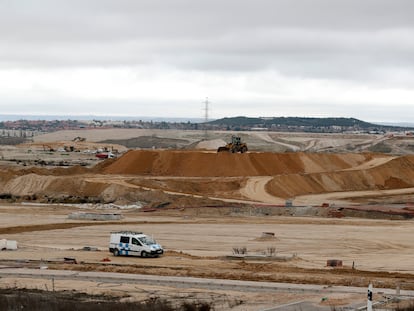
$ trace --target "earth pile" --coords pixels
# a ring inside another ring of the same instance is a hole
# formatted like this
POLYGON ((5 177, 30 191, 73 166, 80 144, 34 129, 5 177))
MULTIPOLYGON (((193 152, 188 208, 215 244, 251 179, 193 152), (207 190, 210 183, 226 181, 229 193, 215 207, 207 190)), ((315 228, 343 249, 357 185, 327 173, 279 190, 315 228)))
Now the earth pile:
POLYGON ((414 156, 389 156, 381 154, 364 153, 356 154, 345 153, 341 154, 325 153, 283 153, 251 152, 240 154, 193 151, 161 150, 136 150, 128 152, 119 158, 106 160, 92 168, 78 167, 49 169, 32 167, 8 169, 4 167, 0 168, 0 192, 4 197, 17 196, 31 196, 43 200, 73 198, 81 200, 98 199, 104 202, 126 201, 131 202, 143 201, 148 202, 159 201, 162 194, 164 202, 174 202, 180 197, 195 200, 195 195, 201 198, 247 199, 262 202, 273 202, 273 199, 285 199, 304 195, 336 192, 414 188, 414 156), (266 195, 271 198, 265 199, 266 195))
POLYGON ((278 197, 287 198, 303 195, 347 191, 358 191, 375 190, 398 189, 414 187, 414 156, 402 156, 390 160, 381 165, 365 169, 361 169, 312 173, 308 174, 292 174, 275 176, 267 185, 266 190, 271 194, 278 197))
POLYGON ((294 153, 247 153, 243 154, 219 153, 192 151, 171 151, 167 150, 159 151, 152 151, 140 150, 138 151, 130 151, 110 165, 103 169, 103 172, 107 174, 121 174, 163 176, 213 177, 260 176, 271 176, 283 174, 293 174, 319 172, 341 170, 356 166, 368 160, 370 156, 362 154, 316 154, 294 153))

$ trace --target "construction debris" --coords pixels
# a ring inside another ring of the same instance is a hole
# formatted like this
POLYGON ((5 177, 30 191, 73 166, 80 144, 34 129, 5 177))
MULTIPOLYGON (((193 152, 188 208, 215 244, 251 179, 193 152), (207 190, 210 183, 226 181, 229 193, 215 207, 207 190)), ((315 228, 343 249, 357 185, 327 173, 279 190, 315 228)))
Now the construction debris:
POLYGON ((273 232, 262 232, 262 238, 273 238, 275 237, 275 233, 273 232))
POLYGON ((17 250, 17 241, 12 240, 0 239, 0 250, 17 250))
POLYGON ((343 265, 343 264, 342 260, 330 259, 331 260, 327 260, 327 266, 330 267, 342 267, 343 265))
POLYGON ((70 219, 83 220, 97 220, 101 221, 112 220, 119 220, 123 218, 121 214, 115 213, 91 213, 79 212, 76 212, 69 214, 68 218, 70 219))

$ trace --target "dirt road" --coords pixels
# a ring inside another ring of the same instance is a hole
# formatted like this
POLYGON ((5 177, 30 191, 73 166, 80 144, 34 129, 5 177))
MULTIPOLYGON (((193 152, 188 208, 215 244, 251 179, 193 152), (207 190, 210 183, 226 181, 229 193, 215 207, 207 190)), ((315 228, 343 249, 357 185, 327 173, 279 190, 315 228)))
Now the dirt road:
POLYGON ((285 200, 271 195, 265 190, 266 184, 273 178, 267 176, 263 177, 259 176, 260 177, 250 177, 247 181, 245 187, 241 188, 240 192, 244 197, 248 198, 253 201, 270 204, 285 204, 285 200))
MULTIPOLYGON (((309 298, 310 310, 331 310, 328 306, 318 305, 313 297, 348 297, 349 301, 352 296, 352 306, 360 305, 364 305, 365 301, 366 287, 334 286, 297 284, 293 284, 270 282, 261 282, 233 280, 166 276, 134 274, 103 272, 81 272, 62 270, 14 269, 3 267, 0 271, 0 278, 33 279, 53 280, 53 287, 59 281, 61 287, 63 283, 80 282, 89 282, 93 284, 122 285, 133 291, 133 286, 138 285, 145 288, 164 287, 175 288, 176 290, 185 291, 191 288, 192 291, 207 291, 211 293, 220 292, 229 292, 254 293, 258 296, 266 297, 271 296, 277 296, 286 298, 290 296, 294 303, 303 302, 304 297, 309 298), (295 294, 297 297, 295 302, 294 300, 295 294)), ((373 290, 373 297, 394 296, 396 293, 395 289, 388 289, 382 288, 373 290)), ((280 308, 280 301, 276 303, 273 297, 267 305, 261 305, 261 309, 266 308, 273 304, 272 308, 280 308)), ((255 307, 257 311, 259 307, 257 304, 258 300, 256 296, 256 305, 252 307, 251 303, 243 303, 243 310, 248 310, 255 307)), ((402 290, 399 294, 406 297, 414 297, 414 291, 402 290)), ((308 310, 308 308, 301 308, 301 310, 308 310)), ((342 304, 348 301, 343 299, 342 304)))

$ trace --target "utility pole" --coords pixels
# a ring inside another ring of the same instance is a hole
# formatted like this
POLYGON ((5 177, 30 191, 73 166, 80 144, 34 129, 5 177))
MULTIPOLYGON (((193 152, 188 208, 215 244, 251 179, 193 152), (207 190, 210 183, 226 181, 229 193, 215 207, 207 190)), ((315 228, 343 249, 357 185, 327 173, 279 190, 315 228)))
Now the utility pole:
POLYGON ((206 141, 208 136, 207 131, 207 126, 209 110, 209 103, 210 103, 208 99, 208 97, 206 97, 205 101, 203 102, 205 105, 205 109, 204 107, 205 112, 204 129, 205 133, 204 131, 204 134, 206 141))

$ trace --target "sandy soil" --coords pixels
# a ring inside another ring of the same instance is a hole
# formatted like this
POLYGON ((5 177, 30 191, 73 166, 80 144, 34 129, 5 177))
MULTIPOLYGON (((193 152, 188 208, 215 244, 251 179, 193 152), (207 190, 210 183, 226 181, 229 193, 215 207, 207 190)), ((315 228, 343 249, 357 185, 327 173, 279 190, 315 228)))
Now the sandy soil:
MULTIPOLYGON (((15 251, 1 251, 1 264, 7 262, 27 262, 32 266, 46 266, 56 268, 184 276, 284 282, 361 286, 366 286, 367 280, 373 281, 376 287, 386 287, 395 288, 396 284, 407 282, 404 288, 409 289, 413 275, 414 245, 412 238, 414 231, 411 221, 275 217, 215 217, 213 210, 210 217, 199 217, 196 210, 177 211, 172 214, 155 213, 147 214, 131 210, 123 210, 124 219, 116 222, 99 222, 75 221, 68 219, 68 214, 78 209, 59 206, 4 206, 0 207, 0 237, 17 241, 19 248, 15 251), (126 229, 143 231, 154 236, 166 249, 166 254, 160 258, 148 259, 132 257, 113 257, 108 251, 109 232, 126 229), (233 254, 233 248, 246 247, 250 255, 259 255, 265 253, 272 247, 276 248, 276 255, 290 260, 280 261, 269 258, 262 260, 230 260, 225 257, 233 254), (328 259, 343 260, 344 268, 334 269, 325 266, 328 259), (59 264, 66 257, 76 258, 78 265, 59 264), (276 238, 262 238, 263 232, 273 232, 276 238), (93 248, 97 251, 83 251, 84 246, 93 248), (108 257, 111 262, 101 262, 108 257)), ((63 289, 73 287, 95 293, 104 290, 115 294, 119 291, 132 292, 126 285, 102 287, 98 284, 75 284, 58 281, 56 286, 63 289)), ((221 293, 211 290, 208 295, 225 295, 227 299, 237 299, 269 305, 269 294, 238 293, 221 293)), ((150 295, 167 295, 169 288, 156 287, 139 291, 134 294, 137 298, 150 295)), ((293 294, 285 293, 273 297, 272 305, 299 300, 293 294)), ((1 279, 0 286, 14 282, 21 286, 22 280, 1 279)), ((51 281, 23 281, 35 287, 51 281)), ((313 294, 307 297, 310 301, 319 302, 321 297, 313 294)), ((349 296, 343 303, 349 303, 357 298, 349 296)), ((256 310, 245 307, 232 310, 256 310)), ((181 294, 190 296, 192 291, 185 291, 181 294)), ((337 299, 337 295, 331 294, 330 299, 337 299)))
MULTIPOLYGON (((66 132, 38 137, 35 144, 1 149, 4 160, 0 166, 0 186, 3 203, 0 207, 0 238, 19 241, 19 250, 0 252, 4 264, 27 263, 51 268, 107 271, 281 282, 366 286, 369 279, 378 287, 394 288, 400 281, 406 289, 412 289, 414 250, 412 220, 414 216, 414 157, 410 155, 342 152, 350 149, 359 150, 387 142, 399 150, 409 150, 410 140, 384 137, 325 135, 302 137, 295 134, 243 133, 249 145, 272 146, 284 153, 250 151, 244 154, 216 153, 210 150, 131 150, 114 159, 99 161, 92 155, 80 152, 64 153, 45 152, 43 140, 58 145, 77 136, 87 137, 87 143, 79 148, 97 148, 102 135, 127 138, 150 133, 145 131, 132 130, 111 132, 66 132), (124 229, 141 230, 153 235, 168 250, 164 256, 154 259, 114 257, 107 250, 109 232, 124 229), (119 221, 85 221, 68 219, 68 213, 87 210, 96 213, 122 213, 123 219, 119 221), (278 258, 239 261, 226 258, 234 249, 245 247, 253 255, 263 255, 275 247, 278 258), (81 207, 41 204, 53 202, 78 203, 87 200, 100 203, 81 207), (325 267, 328 259, 342 260, 345 267, 336 269, 325 267), (62 167, 39 164, 39 159, 66 161, 62 167), (286 152, 292 150, 342 150, 336 153, 286 152), (108 203, 118 206, 135 205, 142 209, 110 209, 108 203), (64 257, 74 257, 80 264, 70 265, 61 263, 64 257), (275 239, 262 238, 263 231, 275 233, 275 239), (97 251, 82 251, 85 246, 91 247, 97 251), (15 161, 10 161, 10 156, 16 156, 15 161), (78 161, 87 161, 81 167, 78 161), (289 200, 293 206, 284 206, 289 200), (101 262, 108 257, 111 262, 101 262)), ((275 300, 269 295, 210 292, 196 293, 201 297, 221 297, 234 302, 241 298, 245 303, 232 310, 254 310, 256 303, 269 306, 269 302, 287 303, 296 299, 288 292, 275 300)), ((203 144, 190 132, 158 131, 155 135, 179 138, 205 149, 216 147, 222 141, 218 136, 203 144)), ((99 285, 61 283, 62 288, 77 287, 100 291, 99 285)), ((150 292, 167 295, 169 288, 141 290, 137 296, 150 292)), ((0 285, 7 286, 11 280, 0 279, 0 285)), ((310 301, 320 302, 321 297, 309 296, 310 301)), ((350 298, 336 296, 332 301, 350 298)), ((113 294, 120 294, 113 288, 109 288, 113 294)), ((184 294, 190 297, 193 293, 187 290, 184 294)))

